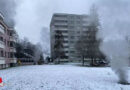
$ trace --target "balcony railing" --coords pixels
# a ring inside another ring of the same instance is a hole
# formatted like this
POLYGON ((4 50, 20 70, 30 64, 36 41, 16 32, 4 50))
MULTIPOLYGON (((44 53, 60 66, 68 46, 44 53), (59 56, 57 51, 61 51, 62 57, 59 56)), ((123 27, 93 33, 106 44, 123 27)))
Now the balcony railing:
POLYGON ((16 42, 16 39, 12 36, 10 36, 10 41, 16 42))
POLYGON ((17 61, 17 59, 15 58, 10 58, 9 61, 10 59, 10 63, 16 63, 17 61))
POLYGON ((16 52, 16 49, 11 47, 10 50, 10 52, 16 52))
POLYGON ((53 30, 62 30, 60 31, 68 30, 68 28, 64 28, 62 27, 58 28, 54 27, 53 30))
POLYGON ((0 57, 0 64, 5 64, 5 58, 4 57, 0 57))
POLYGON ((4 34, 4 30, 0 27, 0 31, 3 35, 4 34))
POLYGON ((2 41, 0 41, 0 48, 5 48, 4 42, 2 41))
POLYGON ((56 23, 53 25, 65 25, 65 26, 69 24, 67 23, 56 23))
POLYGON ((69 20, 65 17, 55 17, 54 20, 66 20, 64 21, 69 20))

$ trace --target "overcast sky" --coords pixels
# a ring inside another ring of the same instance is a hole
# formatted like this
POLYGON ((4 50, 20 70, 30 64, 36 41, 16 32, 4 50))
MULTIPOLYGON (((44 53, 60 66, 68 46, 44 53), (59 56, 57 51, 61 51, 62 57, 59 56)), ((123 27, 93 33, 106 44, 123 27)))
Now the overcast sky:
POLYGON ((55 13, 61 13, 80 14, 88 14, 91 6, 93 3, 97 5, 98 7, 98 11, 102 29, 99 33, 99 37, 100 36, 103 38, 108 37, 112 39, 114 37, 119 37, 130 36, 130 29, 129 31, 130 25, 130 16, 129 18, 130 12, 130 0, 0 0, 0 13, 1 11, 4 15, 7 22, 10 26, 15 26, 15 28, 21 38, 27 37, 31 42, 36 43, 40 42, 42 38, 43 42, 43 47, 47 50, 49 50, 49 42, 50 44, 49 37, 49 27, 51 18, 54 12, 55 13), (41 35, 42 33, 42 37, 41 35))
MULTIPOLYGON (((45 27, 49 28, 50 21, 53 13, 65 13, 82 14, 87 14, 89 10, 89 8, 94 1, 95 0, 21 0, 19 3, 19 0, 16 0, 18 4, 16 10, 16 14, 15 19, 16 23, 15 27, 18 32, 18 33, 21 38, 25 37, 29 38, 30 41, 34 43, 36 43, 40 41, 40 33, 43 27, 45 27)), ((44 37, 43 35, 43 38, 47 35, 46 32, 44 37)))

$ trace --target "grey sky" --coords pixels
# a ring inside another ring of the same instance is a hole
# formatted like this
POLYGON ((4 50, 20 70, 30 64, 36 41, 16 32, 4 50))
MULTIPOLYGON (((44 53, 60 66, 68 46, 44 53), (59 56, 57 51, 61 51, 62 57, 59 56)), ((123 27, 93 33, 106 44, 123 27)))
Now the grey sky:
POLYGON ((6 19, 7 19, 7 22, 10 21, 9 24, 15 25, 15 27, 20 37, 20 38, 27 37, 31 42, 36 43, 41 41, 41 32, 44 39, 42 39, 44 42, 43 46, 47 49, 49 48, 49 26, 51 18, 53 13, 64 13, 83 14, 88 14, 90 6, 94 3, 98 4, 99 5, 98 7, 101 25, 102 25, 102 30, 100 36, 107 37, 107 36, 112 37, 118 37, 122 35, 127 36, 130 32, 129 28, 130 24, 129 26, 130 4, 130 0, 0 0, 0 11, 4 14, 6 19), (15 24, 14 21, 12 21, 15 17, 15 24), (16 3, 13 2, 15 1, 16 3), (45 31, 40 31, 43 30, 45 31))
POLYGON ((2 15, 3 15, 5 19, 4 20, 9 27, 14 27, 15 23, 14 21, 14 17, 16 12, 15 13, 16 4, 14 0, 0 0, 0 13, 2 13, 2 15))
POLYGON ((129 31, 130 25, 130 0, 100 0, 103 1, 99 3, 99 8, 98 6, 99 10, 100 20, 102 26, 102 30, 100 36, 102 35, 104 39, 105 37, 108 38, 109 36, 109 39, 114 39, 122 37, 130 36, 130 29, 129 31))
MULTIPOLYGON (((40 41, 40 34, 41 30, 43 27, 47 27, 48 28, 50 23, 51 17, 53 13, 66 13, 83 14, 87 14, 89 10, 90 5, 95 1, 93 0, 21 0, 21 1, 16 10, 16 15, 15 19, 16 23, 16 29, 21 38, 25 37, 29 38, 30 41, 34 43, 36 43, 40 41)), ((43 38, 46 37, 46 32, 44 37, 43 35, 43 38)), ((18 0, 17 2, 19 3, 18 0)))

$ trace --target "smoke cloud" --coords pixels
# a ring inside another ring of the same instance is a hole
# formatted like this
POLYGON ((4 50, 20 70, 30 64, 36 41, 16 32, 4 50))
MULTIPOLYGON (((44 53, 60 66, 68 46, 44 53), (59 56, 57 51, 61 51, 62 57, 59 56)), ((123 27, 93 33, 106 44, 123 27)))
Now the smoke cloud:
POLYGON ((0 11, 3 15, 4 16, 4 20, 9 27, 14 27, 15 25, 14 16, 15 18, 16 11, 15 13, 16 4, 15 0, 0 0, 0 11))
MULTIPOLYGON (((89 10, 89 5, 90 7, 93 1, 94 3, 94 0, 75 0, 21 0, 21 1, 19 5, 16 10, 16 14, 17 12, 15 19, 16 23, 16 27, 15 27, 18 32, 19 36, 22 38, 26 37, 29 38, 30 41, 34 43, 42 42, 43 47, 44 51, 44 52, 48 53, 50 51, 49 47, 50 47, 49 37, 50 35, 49 31, 49 27, 50 23, 53 13, 62 13, 79 14, 86 14, 89 10), (48 29, 43 28, 46 27, 48 28, 48 29), (42 36, 41 38, 41 34, 42 32, 42 36), (41 39, 42 38, 44 39, 41 39)), ((19 0, 16 1, 19 2, 19 0)))
POLYGON ((130 15, 130 1, 128 0, 102 0, 99 4, 98 2, 99 7, 100 21, 101 19, 102 30, 100 30, 98 34, 98 38, 102 38, 103 40, 103 42, 101 46, 101 50, 106 54, 107 58, 110 60, 112 69, 114 70, 119 77, 120 83, 128 83, 128 69, 127 69, 130 63, 129 61, 130 53, 130 49, 129 45, 130 45, 129 41, 130 33, 130 15))
POLYGON ((43 47, 43 52, 45 57, 49 55, 50 53, 50 36, 49 35, 50 33, 48 28, 44 27, 41 31, 41 45, 45 47, 43 47))

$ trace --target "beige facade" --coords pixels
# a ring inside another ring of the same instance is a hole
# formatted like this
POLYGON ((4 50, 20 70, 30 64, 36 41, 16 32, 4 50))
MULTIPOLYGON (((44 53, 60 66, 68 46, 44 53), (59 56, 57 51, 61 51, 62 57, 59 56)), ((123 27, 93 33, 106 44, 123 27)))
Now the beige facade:
POLYGON ((16 53, 15 45, 16 41, 15 34, 15 30, 11 28, 8 27, 4 21, 4 17, 0 14, 0 70, 2 68, 11 67, 9 66, 13 66, 16 64, 15 51, 16 53))

